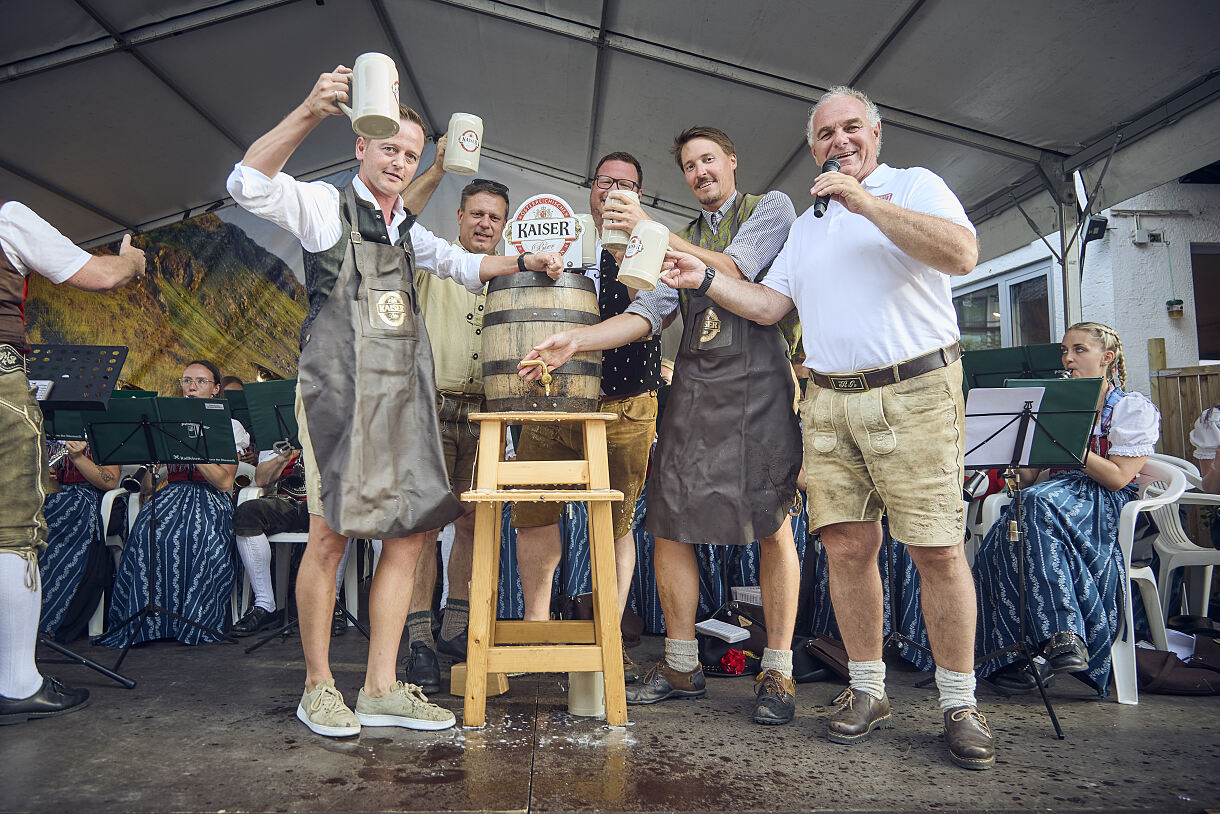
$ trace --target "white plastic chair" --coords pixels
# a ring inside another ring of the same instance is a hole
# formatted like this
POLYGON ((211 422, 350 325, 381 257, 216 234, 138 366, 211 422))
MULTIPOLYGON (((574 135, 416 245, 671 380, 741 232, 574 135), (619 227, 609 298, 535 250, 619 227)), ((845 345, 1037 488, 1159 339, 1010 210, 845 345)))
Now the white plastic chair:
MULTIPOLYGON (((110 535, 105 534, 114 503, 117 499, 128 496, 127 503, 126 531, 130 532, 140 507, 139 493, 132 493, 122 488, 115 488, 104 493, 102 497, 99 512, 102 531, 105 545, 110 551, 117 568, 124 545, 124 535, 118 533, 110 535)), ((98 604, 89 622, 88 632, 91 637, 104 633, 106 596, 109 589, 108 585, 99 598, 98 604)), ((125 465, 120 468, 120 480, 133 475, 140 468, 136 465, 125 465)))
MULTIPOLYGON (((1220 507, 1220 496, 1192 490, 1183 493, 1176 503, 1157 508, 1152 515, 1159 531, 1152 542, 1159 558, 1159 570, 1157 576, 1161 603, 1167 615, 1174 611, 1169 607, 1173 571, 1178 568, 1193 568, 1186 595, 1186 612, 1207 617, 1210 604, 1210 591, 1214 566, 1220 563, 1220 551, 1210 546, 1199 546, 1191 540, 1181 523, 1178 505, 1192 505, 1220 507)), ((1190 462, 1167 455, 1155 454, 1149 457, 1181 469, 1188 484, 1196 489, 1202 484, 1198 469, 1190 462)))
POLYGON ((1184 471, 1176 465, 1149 457, 1135 480, 1139 493, 1138 497, 1125 505, 1120 516, 1118 539, 1124 560, 1128 565, 1128 581, 1119 633, 1111 648, 1112 667, 1118 703, 1137 704, 1138 700, 1134 629, 1130 585, 1135 581, 1138 585, 1150 626, 1153 643, 1157 649, 1168 650, 1168 645, 1156 580, 1151 568, 1144 566, 1132 568, 1130 562, 1136 521, 1140 512, 1152 512, 1160 507, 1170 506, 1184 494, 1187 484, 1184 471))

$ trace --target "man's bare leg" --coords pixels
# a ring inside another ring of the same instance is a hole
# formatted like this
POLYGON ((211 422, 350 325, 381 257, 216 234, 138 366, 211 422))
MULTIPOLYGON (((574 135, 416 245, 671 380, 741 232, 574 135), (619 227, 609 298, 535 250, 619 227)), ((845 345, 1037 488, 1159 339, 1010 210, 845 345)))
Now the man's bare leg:
POLYGON ((614 543, 619 615, 620 621, 626 609, 636 565, 636 550, 634 532, 629 533, 616 539, 614 543))
POLYGON ((855 661, 874 661, 882 659, 883 594, 878 562, 882 538, 880 522, 853 522, 829 525, 821 529, 822 540, 828 559, 831 597, 837 622, 849 657, 855 661))
POLYGON ((377 569, 374 574, 369 600, 370 641, 364 692, 371 697, 380 697, 387 694, 396 680, 396 662, 408 609, 411 603, 417 561, 428 539, 426 532, 403 538, 385 539, 377 569))
POLYGON ((552 592, 554 575, 561 559, 561 540, 559 524, 547 526, 517 529, 516 541, 518 566, 524 596, 524 619, 528 621, 547 621, 550 617, 552 592))
POLYGON ((800 576, 800 567, 790 523, 786 519, 777 532, 760 540, 760 581, 763 606, 767 629, 767 647, 773 650, 787 651, 791 649, 799 598, 800 576))
POLYGON ((295 592, 302 645, 306 666, 306 689, 312 692, 319 682, 333 678, 329 663, 332 618, 335 604, 335 579, 339 563, 345 551, 348 538, 330 529, 323 516, 311 514, 307 545, 298 572, 295 592))
POLYGON ((907 551, 919 572, 921 588, 921 606, 936 666, 962 673, 972 673, 974 668, 974 652, 977 611, 973 578, 965 556, 963 544, 942 547, 920 546, 907 546, 907 551))
POLYGON ((698 604, 699 579, 697 562, 691 545, 656 536, 654 557, 656 581, 666 625, 665 654, 663 661, 649 670, 638 683, 627 687, 627 702, 634 705, 655 703, 671 698, 696 698, 705 695, 705 678, 699 667, 698 651, 694 628, 698 604))

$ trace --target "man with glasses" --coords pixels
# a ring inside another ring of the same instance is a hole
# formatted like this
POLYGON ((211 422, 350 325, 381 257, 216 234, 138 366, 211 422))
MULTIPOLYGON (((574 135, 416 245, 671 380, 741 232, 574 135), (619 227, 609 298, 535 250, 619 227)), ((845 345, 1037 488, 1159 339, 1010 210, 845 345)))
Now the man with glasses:
MULTIPOLYGON (((486 293, 475 294, 452 280, 442 279, 421 269, 414 275, 420 308, 432 345, 442 446, 451 489, 456 498, 471 487, 478 442, 478 425, 469 419, 470 413, 479 411, 483 404, 482 364, 480 360, 482 320, 486 293)), ((474 524, 474 504, 462 503, 463 515, 453 522, 454 534, 447 568, 449 589, 439 636, 434 637, 432 612, 434 588, 437 580, 437 557, 429 550, 419 559, 407 622, 410 651, 406 665, 408 682, 422 687, 426 693, 440 691, 440 673, 437 650, 463 662, 466 657, 474 524)), ((497 246, 504 229, 510 204, 508 187, 498 182, 478 177, 463 187, 457 212, 458 234, 456 244, 472 254, 498 256, 497 246)), ((403 194, 404 204, 418 215, 444 176, 445 136, 438 140, 434 162, 403 194)), ((438 532, 430 532, 430 539, 436 540, 438 532)))
MULTIPOLYGON (((660 332, 663 323, 680 309, 685 323, 648 490, 647 528, 655 538, 655 574, 666 625, 665 654, 627 693, 628 704, 651 704, 669 699, 702 697, 707 692, 694 629, 698 605, 699 573, 693 544, 742 545, 760 542, 760 581, 768 632, 752 719, 759 724, 785 724, 794 717, 795 701, 791 648, 799 589, 799 566, 788 515, 796 495, 801 456, 800 430, 792 407, 795 387, 787 344, 780 332, 733 315, 706 298, 706 284, 692 296, 665 286, 638 295, 619 317, 550 336, 525 358, 541 357, 551 367, 565 363, 576 351, 614 348, 660 332)), ((761 280, 782 247, 796 213, 790 199, 776 190, 761 196, 739 194, 736 188, 737 157, 731 139, 721 130, 699 125, 677 135, 672 152, 703 212, 680 233, 671 236, 670 249, 683 251, 705 266, 708 280, 716 276, 761 280)), ((605 204, 605 225, 630 232, 646 215, 640 206, 615 199, 605 204)))
MULTIPOLYGON (((610 488, 623 491, 624 501, 612 503, 620 617, 625 609, 636 561, 633 521, 636 504, 643 489, 651 446, 655 436, 658 388, 663 384, 660 369, 661 355, 659 329, 637 341, 604 352, 598 412, 614 413, 619 419, 607 423, 610 488)), ((547 620, 550 613, 553 577, 560 560, 561 544, 559 525, 562 503, 514 503, 512 521, 517 530, 517 552, 525 603, 525 620, 547 620)), ((590 185, 590 210, 600 234, 607 198, 612 188, 639 192, 642 186, 642 169, 637 159, 627 152, 612 152, 599 160, 590 185)), ((534 423, 523 429, 517 460, 561 460, 583 458, 582 432, 577 424, 546 426, 534 423)), ((602 320, 624 313, 634 293, 617 279, 620 258, 603 248, 598 244, 599 267, 592 271, 602 320)), ((634 666, 625 654, 624 659, 628 681, 635 680, 634 666)))

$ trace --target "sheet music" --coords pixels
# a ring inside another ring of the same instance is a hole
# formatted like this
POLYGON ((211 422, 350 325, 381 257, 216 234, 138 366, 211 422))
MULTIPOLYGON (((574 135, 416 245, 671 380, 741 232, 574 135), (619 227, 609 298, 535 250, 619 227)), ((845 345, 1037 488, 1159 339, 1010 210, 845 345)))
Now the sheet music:
POLYGON ((52 389, 54 382, 48 379, 30 379, 29 384, 31 388, 35 389, 35 400, 42 401, 46 399, 52 389))
MULTIPOLYGON (((972 388, 968 395, 966 409, 966 448, 965 465, 969 468, 982 468, 999 465, 1011 460, 1020 422, 1018 416, 1027 401, 1031 401, 1035 418, 1045 391, 1045 387, 1011 387, 1007 388, 972 388), (983 441, 998 432, 995 437, 983 444, 983 441)), ((1034 437, 1032 426, 1026 435, 1020 461, 1028 461, 1034 437)))

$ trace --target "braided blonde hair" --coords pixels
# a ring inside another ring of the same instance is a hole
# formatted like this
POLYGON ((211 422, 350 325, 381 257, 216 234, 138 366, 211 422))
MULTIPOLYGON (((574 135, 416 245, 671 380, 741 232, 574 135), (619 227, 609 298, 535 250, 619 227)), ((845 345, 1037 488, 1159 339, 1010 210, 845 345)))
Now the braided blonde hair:
POLYGON ((1106 377, 1119 387, 1125 390, 1126 371, 1121 339, 1115 330, 1109 326, 1095 322, 1081 322, 1068 327, 1068 331, 1080 331, 1088 333, 1098 340, 1103 351, 1112 351, 1116 354, 1114 359, 1107 368, 1106 377))

